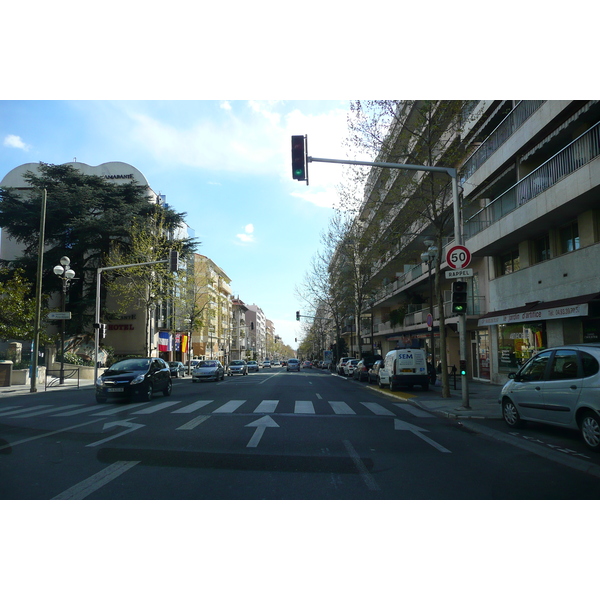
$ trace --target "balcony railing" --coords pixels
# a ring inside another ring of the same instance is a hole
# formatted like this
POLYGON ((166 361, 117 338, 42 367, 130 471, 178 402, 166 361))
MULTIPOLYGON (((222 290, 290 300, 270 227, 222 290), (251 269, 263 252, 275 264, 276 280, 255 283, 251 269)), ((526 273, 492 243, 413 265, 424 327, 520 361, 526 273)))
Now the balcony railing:
POLYGON ((515 107, 486 139, 482 143, 478 149, 467 159, 460 171, 462 181, 465 181, 499 149, 523 124, 523 123, 543 105, 546 101, 521 101, 515 107))
POLYGON ((465 238, 470 238, 545 191, 576 170, 590 162, 600 154, 600 123, 597 123, 583 134, 505 192, 466 221, 464 225, 464 232, 465 238))

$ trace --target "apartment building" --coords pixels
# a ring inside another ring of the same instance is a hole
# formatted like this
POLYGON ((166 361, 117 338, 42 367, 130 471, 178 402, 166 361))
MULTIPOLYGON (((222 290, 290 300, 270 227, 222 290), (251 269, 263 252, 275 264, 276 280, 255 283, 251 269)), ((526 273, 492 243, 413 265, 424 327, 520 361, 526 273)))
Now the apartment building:
POLYGON ((267 336, 266 319, 264 312, 259 306, 251 304, 247 304, 246 322, 248 326, 249 351, 254 360, 261 361, 265 359, 267 355, 266 336, 267 336))
POLYGON ((248 341, 248 326, 246 322, 246 314, 249 310, 242 301, 238 297, 232 299, 232 320, 231 343, 231 360, 238 359, 247 359, 248 341))
MULTIPOLYGON (((463 240, 472 257, 468 281, 468 377, 500 383, 538 349, 565 343, 600 341, 600 279, 597 272, 600 256, 600 109, 598 101, 497 101, 465 102, 460 130, 439 138, 437 165, 458 167, 461 190, 463 240), (451 155, 444 150, 459 142, 467 149, 459 163, 448 163, 451 155)), ((441 333, 445 336, 447 365, 459 365, 458 320, 450 308, 451 280, 445 276, 451 269, 446 260, 448 249, 455 244, 451 206, 442 199, 441 228, 422 219, 415 219, 410 226, 403 226, 372 266, 374 287, 372 310, 368 307, 372 330, 361 330, 361 345, 367 340, 383 353, 398 345, 425 347, 438 364, 441 333), (436 281, 441 294, 435 295, 436 281)), ((403 175, 383 169, 373 169, 367 185, 364 204, 358 223, 370 236, 377 208, 387 202, 386 218, 380 220, 379 238, 398 224, 398 216, 409 207, 423 175, 403 175)), ((401 137, 410 114, 391 135, 401 137)))

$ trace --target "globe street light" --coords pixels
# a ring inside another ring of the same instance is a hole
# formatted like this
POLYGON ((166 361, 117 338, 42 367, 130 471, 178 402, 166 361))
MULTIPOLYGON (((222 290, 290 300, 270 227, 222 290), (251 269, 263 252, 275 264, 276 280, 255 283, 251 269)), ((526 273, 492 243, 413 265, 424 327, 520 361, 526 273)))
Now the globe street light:
POLYGON ((428 269, 430 306, 431 324, 431 363, 434 370, 435 368, 435 352, 434 335, 433 320, 434 314, 432 268, 432 264, 435 260, 439 251, 434 245, 434 240, 430 239, 425 239, 424 243, 427 248, 427 251, 421 254, 421 261, 428 263, 428 269))
MULTIPOLYGON (((75 276, 75 272, 70 267, 70 259, 64 255, 60 260, 60 264, 54 267, 53 271, 62 281, 62 312, 64 313, 66 309, 66 292, 71 281, 75 276)), ((61 338, 61 361, 60 378, 59 383, 64 384, 64 352, 65 322, 65 318, 62 319, 61 338)))

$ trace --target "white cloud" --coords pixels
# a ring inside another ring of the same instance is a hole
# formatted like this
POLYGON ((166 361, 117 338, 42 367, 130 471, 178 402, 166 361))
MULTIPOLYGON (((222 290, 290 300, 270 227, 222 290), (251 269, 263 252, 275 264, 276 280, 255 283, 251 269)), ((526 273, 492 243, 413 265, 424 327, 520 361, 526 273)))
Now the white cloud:
POLYGON ((254 228, 253 224, 249 224, 244 227, 244 233, 240 233, 235 236, 244 244, 251 243, 255 243, 254 234, 254 228))
POLYGON ((28 144, 24 143, 20 136, 9 134, 4 139, 3 145, 7 147, 17 148, 26 151, 27 151, 31 148, 28 144))

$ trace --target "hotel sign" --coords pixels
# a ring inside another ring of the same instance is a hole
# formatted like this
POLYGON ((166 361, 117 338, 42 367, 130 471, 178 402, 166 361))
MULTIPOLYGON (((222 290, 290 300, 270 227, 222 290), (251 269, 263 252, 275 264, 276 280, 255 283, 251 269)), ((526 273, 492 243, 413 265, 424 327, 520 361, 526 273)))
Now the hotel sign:
POLYGON ((492 316, 478 320, 478 326, 508 324, 515 323, 566 318, 584 316, 588 316, 588 304, 578 304, 574 305, 527 311, 498 316, 492 316))

